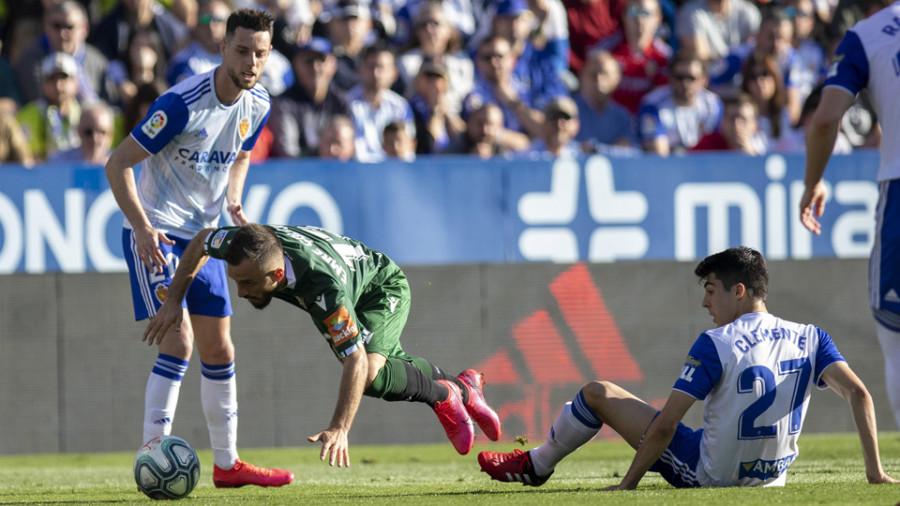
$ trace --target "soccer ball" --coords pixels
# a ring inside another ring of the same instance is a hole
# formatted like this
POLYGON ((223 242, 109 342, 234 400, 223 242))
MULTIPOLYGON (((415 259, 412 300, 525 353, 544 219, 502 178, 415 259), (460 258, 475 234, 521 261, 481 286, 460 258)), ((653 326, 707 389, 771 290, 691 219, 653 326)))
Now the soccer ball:
POLYGON ((188 496, 200 479, 200 466, 198 456, 194 450, 187 442, 180 438, 172 436, 160 436, 149 441, 142 446, 137 453, 134 463, 134 474, 139 490, 152 499, 178 499, 188 496))

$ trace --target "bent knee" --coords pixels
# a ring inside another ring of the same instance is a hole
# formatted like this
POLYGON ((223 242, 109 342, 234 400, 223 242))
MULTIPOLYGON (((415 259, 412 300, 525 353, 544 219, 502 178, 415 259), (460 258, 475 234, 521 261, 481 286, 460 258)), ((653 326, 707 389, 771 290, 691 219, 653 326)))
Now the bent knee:
POLYGON ((610 392, 618 388, 615 384, 604 380, 597 380, 589 383, 582 388, 583 395, 588 403, 592 405, 605 399, 610 396, 610 392))

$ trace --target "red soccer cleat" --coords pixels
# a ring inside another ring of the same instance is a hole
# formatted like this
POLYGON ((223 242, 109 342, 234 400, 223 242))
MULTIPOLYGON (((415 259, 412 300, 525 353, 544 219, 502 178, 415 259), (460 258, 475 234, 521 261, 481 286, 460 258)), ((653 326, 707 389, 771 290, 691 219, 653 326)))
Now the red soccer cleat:
POLYGON ((245 485, 257 485, 263 487, 279 487, 291 483, 294 478, 294 474, 286 470, 263 468, 246 463, 238 459, 233 467, 228 470, 224 470, 214 465, 213 480, 216 488, 230 488, 241 487, 245 485))
POLYGON ((501 434, 501 426, 499 418, 497 414, 486 402, 484 398, 482 389, 484 384, 483 373, 478 372, 473 369, 467 369, 458 375, 458 379, 462 381, 468 388, 468 402, 464 405, 467 411, 488 438, 492 441, 498 441, 501 434))
POLYGON ((448 399, 435 404, 434 410, 448 437, 458 453, 465 455, 471 450, 474 440, 474 428, 471 420, 467 412, 457 385, 446 380, 437 380, 449 389, 448 399))
POLYGON ((520 482, 526 485, 538 487, 543 484, 552 476, 553 472, 545 476, 538 476, 535 471, 528 452, 523 452, 516 448, 510 453, 484 451, 477 456, 482 472, 486 473, 494 480, 505 482, 520 482))

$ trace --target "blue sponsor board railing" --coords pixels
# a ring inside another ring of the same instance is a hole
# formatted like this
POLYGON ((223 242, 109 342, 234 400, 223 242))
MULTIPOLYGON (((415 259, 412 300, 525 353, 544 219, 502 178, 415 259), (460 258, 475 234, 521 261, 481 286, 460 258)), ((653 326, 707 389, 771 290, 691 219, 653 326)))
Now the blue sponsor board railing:
MULTIPOLYGON (((250 167, 243 202, 247 217, 257 222, 318 225, 351 236, 383 251, 402 264, 434 264, 557 261, 692 260, 733 245, 744 244, 758 248, 770 259, 826 257, 855 258, 867 256, 873 240, 878 152, 869 151, 833 157, 825 176, 831 190, 820 237, 803 230, 797 215, 803 188, 804 158, 800 155, 753 157, 720 154, 661 159, 656 157, 610 158, 600 155, 577 160, 502 160, 478 161, 465 157, 434 157, 410 163, 357 164, 307 160, 274 161, 250 167)), ((48 164, 31 170, 5 164, 0 170, 0 273, 123 271, 120 214, 101 167, 48 164)))

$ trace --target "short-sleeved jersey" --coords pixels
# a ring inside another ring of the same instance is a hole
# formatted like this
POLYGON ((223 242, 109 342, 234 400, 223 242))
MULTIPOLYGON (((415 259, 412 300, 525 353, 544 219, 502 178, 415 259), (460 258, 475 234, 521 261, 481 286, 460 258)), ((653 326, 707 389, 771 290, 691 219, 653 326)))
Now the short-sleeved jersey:
POLYGON ((855 97, 863 88, 868 88, 871 94, 873 106, 879 118, 888 118, 881 124, 883 131, 883 141, 880 148, 881 156, 878 181, 900 178, 900 121, 894 120, 900 116, 900 95, 896 92, 900 84, 900 10, 900 2, 896 2, 860 22, 844 34, 826 76, 825 87, 837 87, 843 89, 855 97))
POLYGON ((783 485, 787 469, 799 454, 798 440, 808 405, 812 384, 825 389, 821 376, 826 367, 835 362, 844 360, 828 334, 817 327, 783 320, 768 313, 748 313, 729 324, 703 333, 692 346, 681 373, 673 388, 704 402, 703 418, 704 422, 697 479, 705 486, 734 486, 783 485))
POLYGON ((638 127, 638 136, 641 143, 660 137, 667 137, 672 150, 689 149, 695 146, 703 136, 717 130, 722 116, 722 100, 714 93, 705 89, 698 91, 694 104, 687 106, 676 105, 670 86, 661 86, 647 94, 642 100, 637 119, 638 127))
MULTIPOLYGON (((281 299, 309 313, 319 331, 328 342, 339 360, 356 351, 360 343, 365 344, 371 336, 358 317, 355 308, 366 295, 379 288, 399 272, 399 267, 383 253, 372 249, 355 240, 315 227, 271 226, 284 249, 288 285, 274 293, 274 297, 281 299)), ((205 241, 205 252, 213 258, 223 259, 239 227, 222 227, 212 232, 205 241)))
POLYGON ((144 160, 137 184, 138 196, 150 223, 157 229, 184 238, 191 238, 202 229, 216 225, 221 211, 228 182, 228 172, 240 151, 251 151, 267 119, 270 109, 269 95, 261 85, 244 91, 234 104, 224 105, 217 98, 214 79, 215 69, 206 73, 190 77, 169 89, 154 102, 142 122, 132 130, 131 135, 151 156, 144 160))

